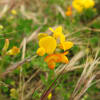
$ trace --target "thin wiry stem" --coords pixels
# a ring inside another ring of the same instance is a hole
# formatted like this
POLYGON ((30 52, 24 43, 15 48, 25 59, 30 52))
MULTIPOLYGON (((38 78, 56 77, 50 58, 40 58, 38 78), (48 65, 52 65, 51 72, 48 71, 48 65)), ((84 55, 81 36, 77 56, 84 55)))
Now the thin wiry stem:
POLYGON ((0 74, 0 78, 3 78, 7 75, 13 71, 27 62, 29 62, 33 59, 37 57, 37 55, 34 55, 34 56, 27 58, 22 61, 20 61, 12 65, 8 68, 7 67, 6 71, 0 74))

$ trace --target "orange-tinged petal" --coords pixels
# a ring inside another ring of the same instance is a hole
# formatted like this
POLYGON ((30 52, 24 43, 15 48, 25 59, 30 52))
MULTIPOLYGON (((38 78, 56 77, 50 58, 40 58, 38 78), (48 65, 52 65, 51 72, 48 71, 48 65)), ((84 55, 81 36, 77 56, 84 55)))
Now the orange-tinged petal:
POLYGON ((53 66, 54 63, 62 62, 63 63, 68 63, 69 62, 67 57, 65 55, 69 54, 67 53, 69 52, 63 52, 65 53, 52 54, 47 56, 47 57, 43 60, 50 66, 48 67, 53 66), (51 64, 51 62, 52 62, 52 63, 51 64))
POLYGON ((40 48, 44 48, 46 53, 48 54, 52 54, 55 50, 57 45, 56 40, 51 36, 47 36, 43 38, 41 40, 40 38, 39 44, 40 48))
POLYGON ((53 70, 55 67, 56 63, 52 60, 51 59, 48 63, 48 67, 53 70))
POLYGON ((72 7, 70 6, 67 7, 66 16, 71 16, 72 14, 72 7))
POLYGON ((65 55, 68 55, 69 52, 67 51, 61 54, 65 55))
POLYGON ((69 61, 67 57, 62 55, 61 60, 62 63, 66 63, 66 65, 69 61))
POLYGON ((60 55, 58 54, 50 54, 52 55, 48 55, 44 60, 45 62, 49 62, 51 60, 55 62, 60 62, 61 58, 60 60, 60 55))
POLYGON ((45 49, 43 48, 39 48, 37 49, 37 53, 39 56, 43 56, 45 53, 45 49))
POLYGON ((73 44, 73 43, 69 41, 66 41, 60 44, 60 46, 61 49, 67 50, 71 48, 72 48, 73 44))
POLYGON ((70 52, 67 51, 63 53, 61 53, 59 54, 60 58, 60 62, 64 63, 68 63, 69 62, 67 56, 66 55, 70 52))
POLYGON ((72 15, 72 11, 71 10, 67 10, 69 11, 66 11, 66 16, 71 16, 72 15))

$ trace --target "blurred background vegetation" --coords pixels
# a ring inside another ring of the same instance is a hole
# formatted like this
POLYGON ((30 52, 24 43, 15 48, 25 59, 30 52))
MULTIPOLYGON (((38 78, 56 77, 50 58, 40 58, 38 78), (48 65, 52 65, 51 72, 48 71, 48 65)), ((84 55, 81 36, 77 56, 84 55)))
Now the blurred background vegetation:
POLYGON ((73 8, 72 4, 73 0, 0 0, 0 76, 0 100, 96 100, 100 100, 100 43, 100 0, 94 0, 95 4, 93 8, 84 9, 82 12, 78 12, 73 8), (68 57, 70 61, 69 64, 65 65, 60 63, 55 66, 57 67, 53 70, 50 70, 47 65, 44 61, 44 57, 36 56, 36 51, 38 47, 38 43, 37 34, 41 32, 50 34, 51 32, 47 29, 50 27, 54 28, 60 25, 63 27, 63 32, 68 40, 72 41, 74 44, 69 53, 68 57), (5 43, 5 39, 9 39, 10 43, 9 44, 9 50, 14 46, 20 47, 20 53, 15 56, 4 55, 2 52, 2 48, 3 48, 5 43), (45 90, 47 93, 48 87, 50 90, 44 99, 41 99, 45 90), (67 15, 68 7, 71 7, 70 12, 72 13, 69 15, 67 15), (63 72, 64 73, 60 73, 64 67, 65 68, 63 72), (52 83, 54 83, 53 85, 52 87, 52 83))

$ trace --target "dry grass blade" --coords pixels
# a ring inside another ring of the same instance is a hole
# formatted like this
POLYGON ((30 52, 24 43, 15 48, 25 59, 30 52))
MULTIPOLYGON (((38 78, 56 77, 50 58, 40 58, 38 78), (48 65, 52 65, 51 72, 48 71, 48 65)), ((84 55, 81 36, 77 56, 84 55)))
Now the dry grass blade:
POLYGON ((89 65, 90 64, 86 63, 83 71, 80 78, 79 79, 73 92, 73 96, 75 96, 79 90, 85 78, 85 75, 89 65))
POLYGON ((28 100, 29 97, 33 94, 34 94, 34 92, 42 87, 42 83, 41 80, 38 82, 37 82, 36 86, 30 89, 28 93, 23 99, 24 100, 28 100))
POLYGON ((38 56, 33 56, 28 58, 27 58, 22 61, 20 61, 12 65, 8 68, 7 67, 6 71, 0 74, 0 78, 3 78, 4 77, 11 72, 22 65, 27 62, 29 62, 33 59, 37 57, 38 56))
MULTIPOLYGON (((30 42, 31 41, 36 39, 39 32, 41 28, 40 26, 38 29, 29 36, 25 38, 26 40, 26 44, 30 42)), ((23 40, 20 46, 20 48, 22 48, 24 41, 25 40, 23 40)))
POLYGON ((79 79, 73 92, 71 98, 71 100, 80 100, 81 97, 87 90, 91 85, 93 80, 95 79, 96 75, 97 74, 92 72, 95 70, 100 59, 100 58, 97 58, 97 54, 96 52, 95 58, 93 62, 90 62, 86 61, 86 63, 84 67, 84 69, 82 73, 80 78, 79 79), (83 85, 83 89, 82 87, 83 85))
POLYGON ((86 83, 77 96, 73 97, 75 98, 71 100, 80 100, 81 97, 87 90, 91 85, 91 82, 94 80, 95 76, 96 75, 93 75, 89 78, 91 79, 88 79, 86 83))
POLYGON ((60 12, 63 18, 66 18, 65 12, 63 10, 60 6, 56 5, 57 10, 60 12))
MULTIPOLYGON (((24 89, 22 83, 24 83, 24 75, 23 77, 22 72, 23 68, 21 66, 20 71, 19 80, 20 78, 19 84, 19 88, 20 92, 19 99, 23 100, 24 94, 24 89)), ((23 46, 22 53, 22 61, 23 61, 25 57, 26 45, 26 38, 24 38, 23 46)))
MULTIPOLYGON (((26 82, 24 82, 24 84, 23 84, 23 89, 24 91, 27 90, 29 82, 40 72, 40 69, 38 69, 35 73, 30 76, 30 78, 26 82)), ((24 100, 30 97, 30 95, 34 94, 35 91, 43 86, 43 85, 41 81, 40 82, 37 82, 41 84, 38 84, 38 86, 36 88, 33 89, 33 88, 30 90, 30 92, 24 97, 24 100)), ((37 84, 37 83, 36 83, 37 84)))
POLYGON ((92 31, 95 32, 100 32, 100 29, 97 29, 88 27, 84 27, 79 29, 78 29, 71 33, 64 35, 67 37, 69 37, 78 32, 82 32, 86 30, 92 31))
POLYGON ((37 15, 35 13, 31 12, 26 12, 25 6, 23 5, 22 4, 20 10, 22 14, 22 15, 26 17, 28 19, 32 19, 35 23, 39 23, 39 21, 37 19, 37 15))
POLYGON ((0 18, 2 18, 5 13, 7 12, 8 8, 8 4, 6 4, 0 14, 0 18))

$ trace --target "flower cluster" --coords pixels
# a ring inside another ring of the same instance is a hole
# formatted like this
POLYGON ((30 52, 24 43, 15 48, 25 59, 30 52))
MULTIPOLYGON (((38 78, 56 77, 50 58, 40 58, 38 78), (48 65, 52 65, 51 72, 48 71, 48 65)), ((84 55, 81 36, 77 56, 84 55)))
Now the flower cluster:
POLYGON ((68 53, 68 51, 65 51, 69 49, 73 46, 73 43, 69 41, 67 41, 65 40, 65 36, 62 31, 62 26, 57 27, 54 31, 50 26, 50 29, 49 27, 50 31, 54 34, 51 36, 45 33, 41 33, 38 35, 39 41, 39 48, 37 50, 37 54, 40 56, 45 56, 43 55, 48 54, 44 60, 48 65, 48 66, 50 69, 54 69, 56 64, 56 63, 60 62, 63 63, 68 63, 68 58, 66 56, 68 53), (65 50, 64 51, 64 53, 54 53, 57 47, 58 48, 65 50))
POLYGON ((74 8, 79 12, 81 12, 85 9, 92 8, 95 4, 94 0, 73 0, 72 4, 73 8, 74 8))

